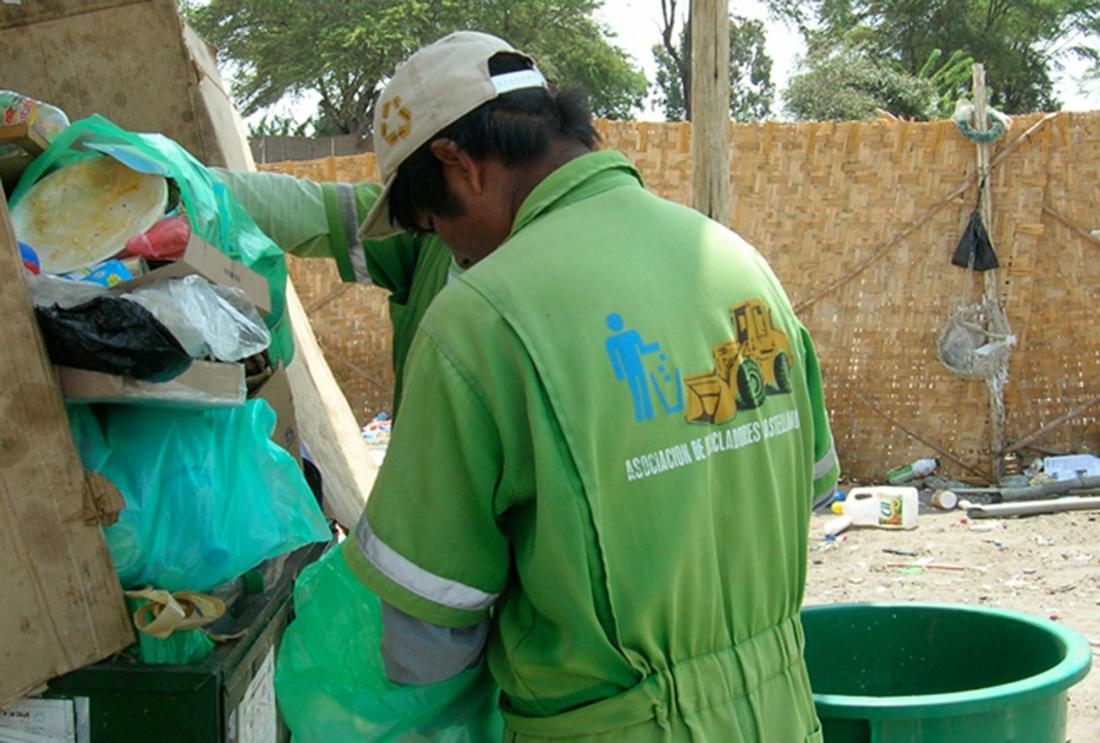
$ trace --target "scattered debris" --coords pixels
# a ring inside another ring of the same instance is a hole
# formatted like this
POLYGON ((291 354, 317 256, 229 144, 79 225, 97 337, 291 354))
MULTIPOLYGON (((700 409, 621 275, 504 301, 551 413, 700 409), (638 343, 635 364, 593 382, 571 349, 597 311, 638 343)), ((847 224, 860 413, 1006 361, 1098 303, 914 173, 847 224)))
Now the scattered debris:
POLYGON ((963 571, 967 570, 968 566, 960 565, 942 564, 930 562, 919 562, 917 563, 888 563, 884 566, 889 569, 906 568, 922 568, 928 570, 963 571))
POLYGON ((994 522, 989 522, 987 523, 973 523, 969 524, 969 530, 972 532, 980 532, 982 533, 995 531, 1001 528, 1001 524, 994 522))
POLYGON ((946 489, 942 489, 934 492, 931 497, 931 505, 939 510, 948 511, 954 510, 958 503, 958 497, 954 491, 946 489))
POLYGON ((890 471, 886 476, 887 482, 892 485, 898 485, 918 479, 934 473, 938 468, 940 464, 939 459, 933 458, 923 458, 917 460, 912 463, 890 471))
POLYGON ((919 553, 915 551, 911 551, 903 550, 892 548, 885 548, 881 551, 887 554, 910 557, 917 557, 919 553))
POLYGON ((830 539, 835 537, 846 530, 852 525, 853 521, 852 517, 847 515, 840 515, 826 523, 824 527, 825 538, 830 539))
POLYGON ((1070 481, 1080 479, 1100 479, 1100 457, 1089 454, 1079 454, 1075 455, 1046 457, 1043 461, 1043 472, 1057 481, 1070 481))

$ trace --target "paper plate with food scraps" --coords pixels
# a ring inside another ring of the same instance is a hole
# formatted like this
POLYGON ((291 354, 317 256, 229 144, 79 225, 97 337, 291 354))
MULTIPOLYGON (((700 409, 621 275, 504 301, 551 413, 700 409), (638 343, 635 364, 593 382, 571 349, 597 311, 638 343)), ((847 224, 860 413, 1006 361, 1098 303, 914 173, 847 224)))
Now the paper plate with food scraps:
POLYGON ((106 156, 82 160, 52 173, 36 183, 12 209, 12 223, 19 240, 33 248, 38 254, 43 272, 63 274, 94 265, 119 253, 129 238, 146 231, 163 218, 167 197, 167 182, 163 176, 139 173, 114 159, 106 156))

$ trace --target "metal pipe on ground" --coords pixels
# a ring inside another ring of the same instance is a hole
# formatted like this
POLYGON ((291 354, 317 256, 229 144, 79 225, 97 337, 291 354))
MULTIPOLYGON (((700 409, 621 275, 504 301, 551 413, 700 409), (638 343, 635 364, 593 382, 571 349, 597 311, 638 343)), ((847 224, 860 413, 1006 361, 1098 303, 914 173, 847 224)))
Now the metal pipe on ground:
POLYGON ((964 503, 967 515, 970 519, 993 518, 1034 515, 1070 511, 1100 510, 1100 497, 1083 498, 1074 496, 1069 496, 1056 499, 984 505, 964 503))
POLYGON ((1002 488, 998 490, 1003 501, 1020 501, 1035 498, 1066 494, 1072 491, 1085 490, 1100 488, 1100 477, 1078 477, 1073 479, 1056 481, 1037 486, 1021 488, 1002 488))

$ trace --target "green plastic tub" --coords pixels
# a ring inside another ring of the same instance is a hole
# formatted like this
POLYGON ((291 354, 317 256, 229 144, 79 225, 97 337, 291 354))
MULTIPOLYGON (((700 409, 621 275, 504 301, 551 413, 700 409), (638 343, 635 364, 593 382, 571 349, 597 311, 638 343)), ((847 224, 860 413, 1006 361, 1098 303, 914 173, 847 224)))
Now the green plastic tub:
POLYGON ((806 658, 818 716, 822 721, 825 743, 1065 743, 1067 690, 1087 675, 1092 658, 1089 644, 1081 635, 1057 623, 1015 612, 959 605, 871 603, 805 607, 801 614, 806 636, 806 658))

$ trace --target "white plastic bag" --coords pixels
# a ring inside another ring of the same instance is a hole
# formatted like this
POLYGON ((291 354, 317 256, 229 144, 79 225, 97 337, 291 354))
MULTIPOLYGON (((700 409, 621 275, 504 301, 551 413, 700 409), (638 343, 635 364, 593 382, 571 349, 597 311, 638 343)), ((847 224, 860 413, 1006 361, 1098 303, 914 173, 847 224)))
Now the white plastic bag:
POLYGON ((168 328, 193 358, 212 357, 220 361, 237 361, 261 352, 271 343, 270 333, 242 290, 211 284, 199 275, 191 275, 181 279, 172 279, 141 287, 121 296, 143 306, 168 328))

